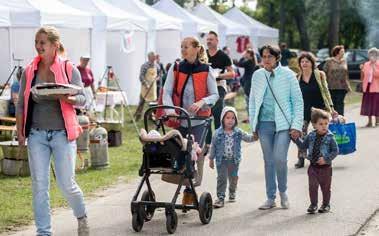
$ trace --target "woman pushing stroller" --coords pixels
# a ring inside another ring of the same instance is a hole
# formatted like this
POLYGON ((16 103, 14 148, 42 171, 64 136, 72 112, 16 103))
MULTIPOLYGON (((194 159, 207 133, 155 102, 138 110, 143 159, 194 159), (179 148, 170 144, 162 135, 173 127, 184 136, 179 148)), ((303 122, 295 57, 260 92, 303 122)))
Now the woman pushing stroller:
MULTIPOLYGON (((176 106, 183 108, 192 116, 210 117, 211 113, 211 108, 219 97, 217 87, 216 80, 211 71, 211 67, 207 64, 208 60, 204 46, 194 37, 188 37, 183 39, 181 46, 182 61, 171 66, 168 72, 166 81, 163 90, 163 105, 176 106)), ((192 133, 195 142, 198 142, 202 146, 200 141, 203 130, 206 123, 204 120, 192 120, 192 133)), ((199 155, 197 162, 197 174, 195 180, 195 186, 200 186, 202 180, 204 161, 203 155, 199 155)), ((190 188, 186 187, 183 195, 182 204, 188 205, 193 203, 194 197, 190 188)), ((178 129, 185 138, 188 132, 187 122, 181 121, 178 129)), ((165 113, 170 116, 175 115, 179 115, 174 110, 168 109, 165 113)))

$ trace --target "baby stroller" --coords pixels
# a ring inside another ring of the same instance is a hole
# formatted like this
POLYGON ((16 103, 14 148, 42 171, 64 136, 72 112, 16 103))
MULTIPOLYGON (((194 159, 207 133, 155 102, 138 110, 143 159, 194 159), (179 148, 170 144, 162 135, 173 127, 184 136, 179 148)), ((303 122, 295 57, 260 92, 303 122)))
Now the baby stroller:
POLYGON ((148 129, 148 120, 152 112, 158 109, 174 109, 181 114, 175 118, 182 120, 186 120, 190 134, 191 134, 191 120, 206 120, 204 127, 203 134, 200 142, 200 146, 203 144, 211 122, 211 118, 197 117, 191 118, 185 110, 179 107, 167 106, 156 106, 148 109, 144 115, 144 121, 145 131, 141 130, 140 139, 143 144, 143 162, 139 171, 139 175, 143 177, 131 202, 132 222, 132 227, 137 232, 141 231, 144 223, 150 221, 153 217, 155 209, 160 208, 165 208, 166 222, 166 228, 169 234, 175 233, 178 222, 176 209, 188 210, 193 209, 198 210, 200 219, 203 224, 207 224, 211 221, 213 209, 213 202, 210 192, 203 192, 199 199, 195 190, 193 180, 195 173, 193 162, 191 158, 192 145, 194 141, 192 135, 182 136, 178 130, 171 130, 166 133, 165 124, 172 116, 166 115, 154 121, 155 130, 162 130, 163 136, 159 137, 150 137, 147 135, 148 129), (158 174, 178 177, 178 185, 171 202, 156 202, 156 198, 149 180, 150 174, 158 174), (178 196, 183 185, 189 186, 193 192, 196 201, 191 205, 176 204, 178 196), (144 191, 140 200, 137 199, 145 182, 148 189, 144 191))

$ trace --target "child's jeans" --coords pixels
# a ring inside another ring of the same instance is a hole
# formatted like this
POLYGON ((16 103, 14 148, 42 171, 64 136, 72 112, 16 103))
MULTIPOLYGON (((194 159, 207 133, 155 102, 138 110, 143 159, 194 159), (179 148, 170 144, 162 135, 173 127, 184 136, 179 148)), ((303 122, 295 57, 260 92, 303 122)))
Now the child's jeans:
POLYGON ((320 185, 323 197, 323 205, 329 205, 330 201, 331 191, 332 169, 333 168, 329 165, 325 165, 321 166, 310 165, 308 169, 309 185, 309 193, 312 205, 317 205, 318 203, 318 189, 320 185))
POLYGON ((218 164, 217 167, 217 195, 218 199, 223 200, 225 199, 225 195, 227 184, 228 178, 229 180, 229 196, 235 196, 238 180, 238 173, 239 165, 235 164, 234 160, 224 159, 219 166, 218 164))

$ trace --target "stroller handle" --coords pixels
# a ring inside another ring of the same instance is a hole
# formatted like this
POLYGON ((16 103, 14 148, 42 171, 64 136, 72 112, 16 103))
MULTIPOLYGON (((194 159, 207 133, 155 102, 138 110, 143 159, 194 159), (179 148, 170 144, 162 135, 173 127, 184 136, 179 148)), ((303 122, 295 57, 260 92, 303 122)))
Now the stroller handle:
POLYGON ((195 118, 191 118, 187 111, 184 109, 180 107, 175 106, 163 105, 157 105, 159 106, 154 106, 147 109, 144 114, 144 123, 146 131, 148 127, 147 121, 148 123, 148 118, 152 112, 158 109, 170 109, 179 110, 179 116, 171 115, 165 115, 160 118, 161 119, 164 121, 166 121, 171 118, 175 118, 181 120, 187 120, 188 128, 191 132, 192 129, 191 124, 191 119, 197 119, 195 118))

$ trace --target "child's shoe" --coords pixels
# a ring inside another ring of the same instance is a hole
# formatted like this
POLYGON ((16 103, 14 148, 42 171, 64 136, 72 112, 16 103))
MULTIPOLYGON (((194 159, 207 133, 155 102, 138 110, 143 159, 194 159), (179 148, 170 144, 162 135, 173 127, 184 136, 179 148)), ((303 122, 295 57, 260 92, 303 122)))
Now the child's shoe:
POLYGON ((323 204, 318 210, 319 213, 326 213, 330 211, 330 205, 329 204, 325 205, 323 204))
POLYGON ((213 203, 214 208, 220 208, 224 207, 224 200, 222 199, 217 199, 214 203, 214 205, 213 203))
POLYGON ((316 213, 317 209, 317 205, 312 205, 312 204, 308 207, 307 212, 311 214, 312 214, 316 213))
POLYGON ((236 202, 236 194, 234 193, 230 193, 229 196, 229 202, 236 202))

